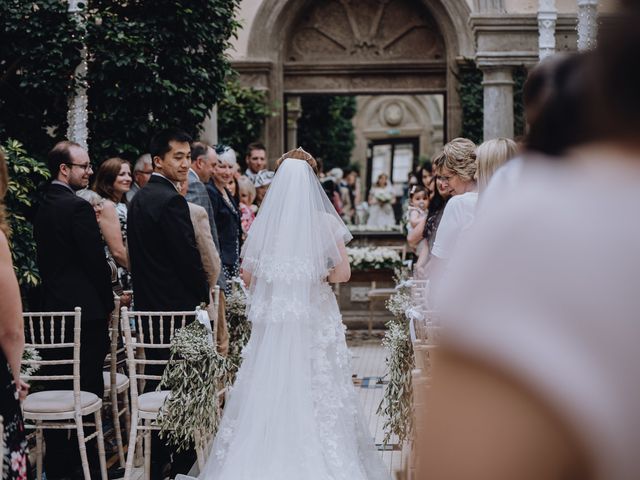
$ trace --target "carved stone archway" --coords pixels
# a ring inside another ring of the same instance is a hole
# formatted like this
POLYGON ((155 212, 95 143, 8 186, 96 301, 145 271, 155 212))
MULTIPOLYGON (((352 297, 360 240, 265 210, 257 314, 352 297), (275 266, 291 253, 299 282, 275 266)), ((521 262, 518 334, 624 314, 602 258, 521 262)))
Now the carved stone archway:
POLYGON ((250 32, 247 59, 233 63, 244 82, 268 90, 270 98, 281 106, 281 115, 270 120, 265 128, 270 157, 276 157, 285 146, 285 132, 284 99, 286 94, 311 93, 392 93, 397 94, 442 93, 446 95, 446 137, 450 138, 460 133, 461 112, 455 75, 460 57, 473 57, 473 40, 468 24, 470 10, 465 0, 263 0, 250 32))

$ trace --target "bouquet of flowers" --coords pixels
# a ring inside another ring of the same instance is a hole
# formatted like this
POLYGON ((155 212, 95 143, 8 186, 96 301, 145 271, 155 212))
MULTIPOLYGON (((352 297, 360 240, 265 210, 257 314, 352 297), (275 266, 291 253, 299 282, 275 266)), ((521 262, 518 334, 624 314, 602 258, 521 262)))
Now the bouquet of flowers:
POLYGON ((394 195, 387 191, 377 191, 374 195, 374 197, 379 204, 385 204, 389 203, 393 200, 394 196, 394 195))
POLYGON ((393 269, 402 265, 402 260, 400 254, 395 250, 385 247, 355 247, 351 248, 347 248, 347 252, 351 267, 355 270, 388 269, 393 269))

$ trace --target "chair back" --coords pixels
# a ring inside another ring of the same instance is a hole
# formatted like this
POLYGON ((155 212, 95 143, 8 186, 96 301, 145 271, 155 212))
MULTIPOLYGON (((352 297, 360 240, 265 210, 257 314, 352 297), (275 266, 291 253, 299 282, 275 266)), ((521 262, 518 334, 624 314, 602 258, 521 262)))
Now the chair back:
POLYGON ((27 374, 22 376, 25 381, 53 382, 72 381, 74 393, 79 397, 80 387, 80 350, 81 328, 81 308, 77 306, 73 312, 33 312, 23 313, 25 336, 25 348, 31 348, 38 351, 40 359, 25 359, 22 363, 27 366, 38 367, 34 374, 27 374), (70 369, 72 373, 67 373, 70 369))
POLYGON ((169 352, 174 335, 177 330, 196 320, 200 307, 190 311, 172 311, 168 312, 150 311, 132 311, 125 307, 121 308, 121 324, 125 339, 125 346, 128 362, 131 393, 134 399, 138 394, 138 382, 142 382, 147 380, 160 381, 163 375, 149 373, 145 367, 153 365, 162 366, 167 364, 170 356, 169 352), (165 350, 167 354, 158 359, 159 355, 146 355, 145 350, 165 350), (135 329, 135 337, 132 332, 132 324, 135 329))

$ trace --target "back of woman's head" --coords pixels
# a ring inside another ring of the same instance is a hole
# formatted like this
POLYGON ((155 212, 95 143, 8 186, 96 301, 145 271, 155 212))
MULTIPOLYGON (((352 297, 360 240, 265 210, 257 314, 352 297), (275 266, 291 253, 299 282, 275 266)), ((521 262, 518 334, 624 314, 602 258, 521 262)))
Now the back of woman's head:
POLYGON ((283 154, 276 162, 276 172, 284 160, 288 159, 292 159, 304 161, 308 163, 314 171, 317 176, 319 172, 319 167, 318 163, 314 157, 309 153, 305 151, 302 147, 298 147, 283 154))
POLYGON ((485 189, 496 170, 516 154, 517 150, 517 145, 513 140, 506 138, 498 138, 486 141, 479 146, 476 151, 477 163, 477 173, 478 189, 480 193, 485 189))
POLYGON ((593 133, 589 119, 589 105, 593 95, 591 53, 576 53, 574 54, 562 54, 544 61, 532 71, 525 84, 524 91, 525 108, 530 126, 526 143, 527 149, 553 156, 561 155, 568 149, 587 141, 592 137, 593 133))
POLYGON ((622 1, 622 7, 619 12, 605 23, 602 28, 598 46, 594 52, 593 59, 595 66, 594 82, 595 88, 594 107, 590 115, 594 127, 596 139, 618 140, 637 145, 640 140, 640 2, 636 0, 622 1))
POLYGON ((94 191, 104 198, 108 199, 115 202, 124 201, 125 196, 121 199, 116 198, 114 187, 114 184, 123 164, 128 164, 128 162, 121 158, 115 157, 104 161, 98 169, 92 188, 94 191))

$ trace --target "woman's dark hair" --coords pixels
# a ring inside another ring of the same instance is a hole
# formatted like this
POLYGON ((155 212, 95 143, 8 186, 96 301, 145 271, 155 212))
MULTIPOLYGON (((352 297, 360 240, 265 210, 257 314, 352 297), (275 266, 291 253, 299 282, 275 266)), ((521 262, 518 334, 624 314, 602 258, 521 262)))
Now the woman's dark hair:
POLYGON ((435 177, 433 177, 431 181, 433 185, 433 190, 434 194, 432 198, 431 198, 429 202, 428 213, 428 217, 434 216, 442 210, 443 210, 447 202, 447 200, 440 194, 438 189, 435 183, 435 177))
POLYGON ((123 164, 126 164, 130 166, 129 162, 123 159, 117 157, 113 157, 103 162, 100 166, 96 174, 92 189, 102 197, 110 200, 116 203, 120 202, 127 203, 126 195, 122 195, 122 198, 116 198, 115 192, 113 186, 123 164))
POLYGON ((597 47, 593 54, 594 69, 593 82, 595 86, 594 107, 590 116, 597 139, 611 139, 623 141, 631 141, 637 144, 640 139, 640 63, 639 59, 640 45, 640 2, 636 0, 622 1, 623 5, 618 14, 611 17, 602 26, 597 47))
POLYGON ((532 71, 525 84, 523 95, 527 112, 531 123, 526 143, 527 149, 553 156, 560 156, 569 148, 586 142, 593 138, 593 131, 590 119, 591 104, 593 100, 592 76, 593 64, 590 53, 566 54, 543 62, 532 71))
POLYGON ((427 160, 424 164, 422 164, 418 170, 418 174, 417 172, 416 177, 418 184, 422 186, 427 187, 427 186, 423 184, 423 177, 424 171, 427 171, 431 176, 433 173, 433 166, 431 161, 427 160))
POLYGON ((238 180, 235 176, 232 179, 232 180, 235 185, 235 193, 231 196, 234 198, 236 205, 239 205, 240 201, 239 185, 238 180))

